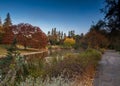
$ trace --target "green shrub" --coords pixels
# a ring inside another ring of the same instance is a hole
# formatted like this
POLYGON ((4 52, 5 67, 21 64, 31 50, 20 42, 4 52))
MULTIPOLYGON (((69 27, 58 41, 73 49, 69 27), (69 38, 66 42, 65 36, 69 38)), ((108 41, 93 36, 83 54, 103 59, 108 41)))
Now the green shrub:
POLYGON ((89 65, 93 65, 95 68, 97 66, 99 61, 100 61, 101 57, 101 52, 98 51, 93 49, 88 49, 84 52, 80 53, 80 57, 82 64, 83 67, 85 67, 89 65))
POLYGON ((27 62, 27 64, 29 75, 35 78, 40 77, 44 74, 45 60, 40 58, 35 58, 27 62))

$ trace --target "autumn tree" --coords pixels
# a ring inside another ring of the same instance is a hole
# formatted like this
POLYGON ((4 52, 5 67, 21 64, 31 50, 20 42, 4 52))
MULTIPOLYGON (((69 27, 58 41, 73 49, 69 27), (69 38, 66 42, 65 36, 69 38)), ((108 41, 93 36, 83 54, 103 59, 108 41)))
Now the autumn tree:
POLYGON ((43 33, 39 27, 36 27, 26 23, 27 24, 22 23, 17 25, 18 34, 17 39, 19 44, 23 45, 26 50, 27 47, 40 48, 45 48, 45 47, 47 44, 47 38, 45 34, 46 33, 43 33))
POLYGON ((2 35, 2 40, 1 38, 2 42, 2 43, 7 44, 8 44, 12 43, 14 35, 12 31, 12 27, 13 29, 11 20, 10 16, 10 15, 11 14, 7 13, 6 19, 5 19, 3 24, 2 27, 2 32, 4 32, 0 35, 2 35))
POLYGON ((26 49, 26 48, 30 42, 28 41, 31 40, 31 33, 33 33, 34 32, 32 26, 33 25, 28 24, 20 23, 22 24, 18 24, 15 29, 19 32, 18 33, 17 40, 19 44, 23 45, 25 49, 26 49))
POLYGON ((11 44, 13 42, 14 38, 14 34, 12 30, 13 28, 13 26, 8 26, 10 27, 5 27, 4 29, 10 28, 6 31, 5 32, 2 38, 2 43, 5 44, 11 44))
POLYGON ((17 44, 23 45, 25 49, 28 47, 36 48, 40 49, 41 48, 45 48, 45 47, 47 44, 47 35, 46 37, 45 33, 43 33, 39 27, 36 27, 26 23, 24 24, 25 23, 21 23, 21 24, 9 26, 9 28, 4 34, 2 42, 4 44, 11 44, 16 37, 17 44))
MULTIPOLYGON (((43 32, 39 30, 40 31, 35 32, 32 36, 31 45, 32 47, 42 49, 40 48, 45 48, 47 44, 47 36, 46 36, 44 32, 43 34, 43 32)), ((38 27, 38 29, 39 29, 39 28, 38 27)))
POLYGON ((103 48, 104 46, 104 48, 108 46, 109 44, 107 43, 109 43, 107 38, 105 36, 98 32, 94 30, 93 30, 89 32, 85 35, 84 41, 85 39, 86 43, 87 41, 88 47, 95 48, 103 48))

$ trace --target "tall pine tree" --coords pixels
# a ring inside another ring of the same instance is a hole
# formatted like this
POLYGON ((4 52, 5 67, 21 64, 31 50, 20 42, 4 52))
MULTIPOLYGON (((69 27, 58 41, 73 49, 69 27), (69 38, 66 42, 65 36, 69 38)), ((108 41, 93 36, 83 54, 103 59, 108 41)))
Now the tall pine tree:
POLYGON ((7 15, 3 25, 4 28, 7 28, 12 25, 11 18, 10 19, 10 14, 8 12, 7 15))

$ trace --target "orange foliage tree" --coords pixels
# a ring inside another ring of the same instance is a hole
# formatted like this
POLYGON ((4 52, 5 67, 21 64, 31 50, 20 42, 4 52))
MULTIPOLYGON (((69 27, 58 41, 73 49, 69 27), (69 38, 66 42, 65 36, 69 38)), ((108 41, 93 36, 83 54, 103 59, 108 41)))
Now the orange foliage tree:
POLYGON ((7 27, 8 28, 4 28, 4 33, 2 39, 2 44, 11 44, 13 42, 14 38, 14 33, 12 31, 13 26, 9 26, 9 28, 7 27))
POLYGON ((32 34, 32 38, 31 43, 30 45, 35 48, 40 48, 38 49, 42 48, 46 48, 45 47, 47 44, 47 38, 46 34, 41 31, 39 27, 36 27, 36 30, 34 34, 32 34))
POLYGON ((25 48, 29 46, 29 47, 38 48, 45 48, 45 47, 47 44, 47 35, 46 37, 45 33, 43 33, 39 27, 35 27, 29 24, 25 24, 21 23, 22 24, 19 24, 17 28, 19 33, 18 34, 18 38, 17 36, 18 43, 24 46, 25 48))
POLYGON ((94 30, 89 32, 88 32, 85 37, 86 42, 87 42, 89 47, 95 48, 102 47, 107 47, 109 45, 107 37, 106 37, 100 33, 94 30))
POLYGON ((28 47, 37 48, 45 48, 45 47, 47 44, 47 37, 45 33, 43 32, 42 31, 39 27, 31 26, 33 25, 28 24, 20 23, 22 24, 14 25, 10 26, 9 29, 5 29, 5 31, 2 42, 4 44, 11 44, 13 41, 15 37, 17 40, 17 44, 23 45, 25 49, 26 48, 28 47))

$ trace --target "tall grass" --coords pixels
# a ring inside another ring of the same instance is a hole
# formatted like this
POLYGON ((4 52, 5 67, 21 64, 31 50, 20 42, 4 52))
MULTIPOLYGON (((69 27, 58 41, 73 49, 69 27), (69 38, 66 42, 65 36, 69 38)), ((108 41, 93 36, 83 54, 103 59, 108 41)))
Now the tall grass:
POLYGON ((28 77, 24 82, 20 82, 19 85, 20 86, 71 86, 72 83, 67 79, 65 79, 60 76, 59 77, 55 78, 57 77, 53 77, 50 79, 49 77, 45 78, 47 79, 43 81, 39 76, 38 78, 28 77))

